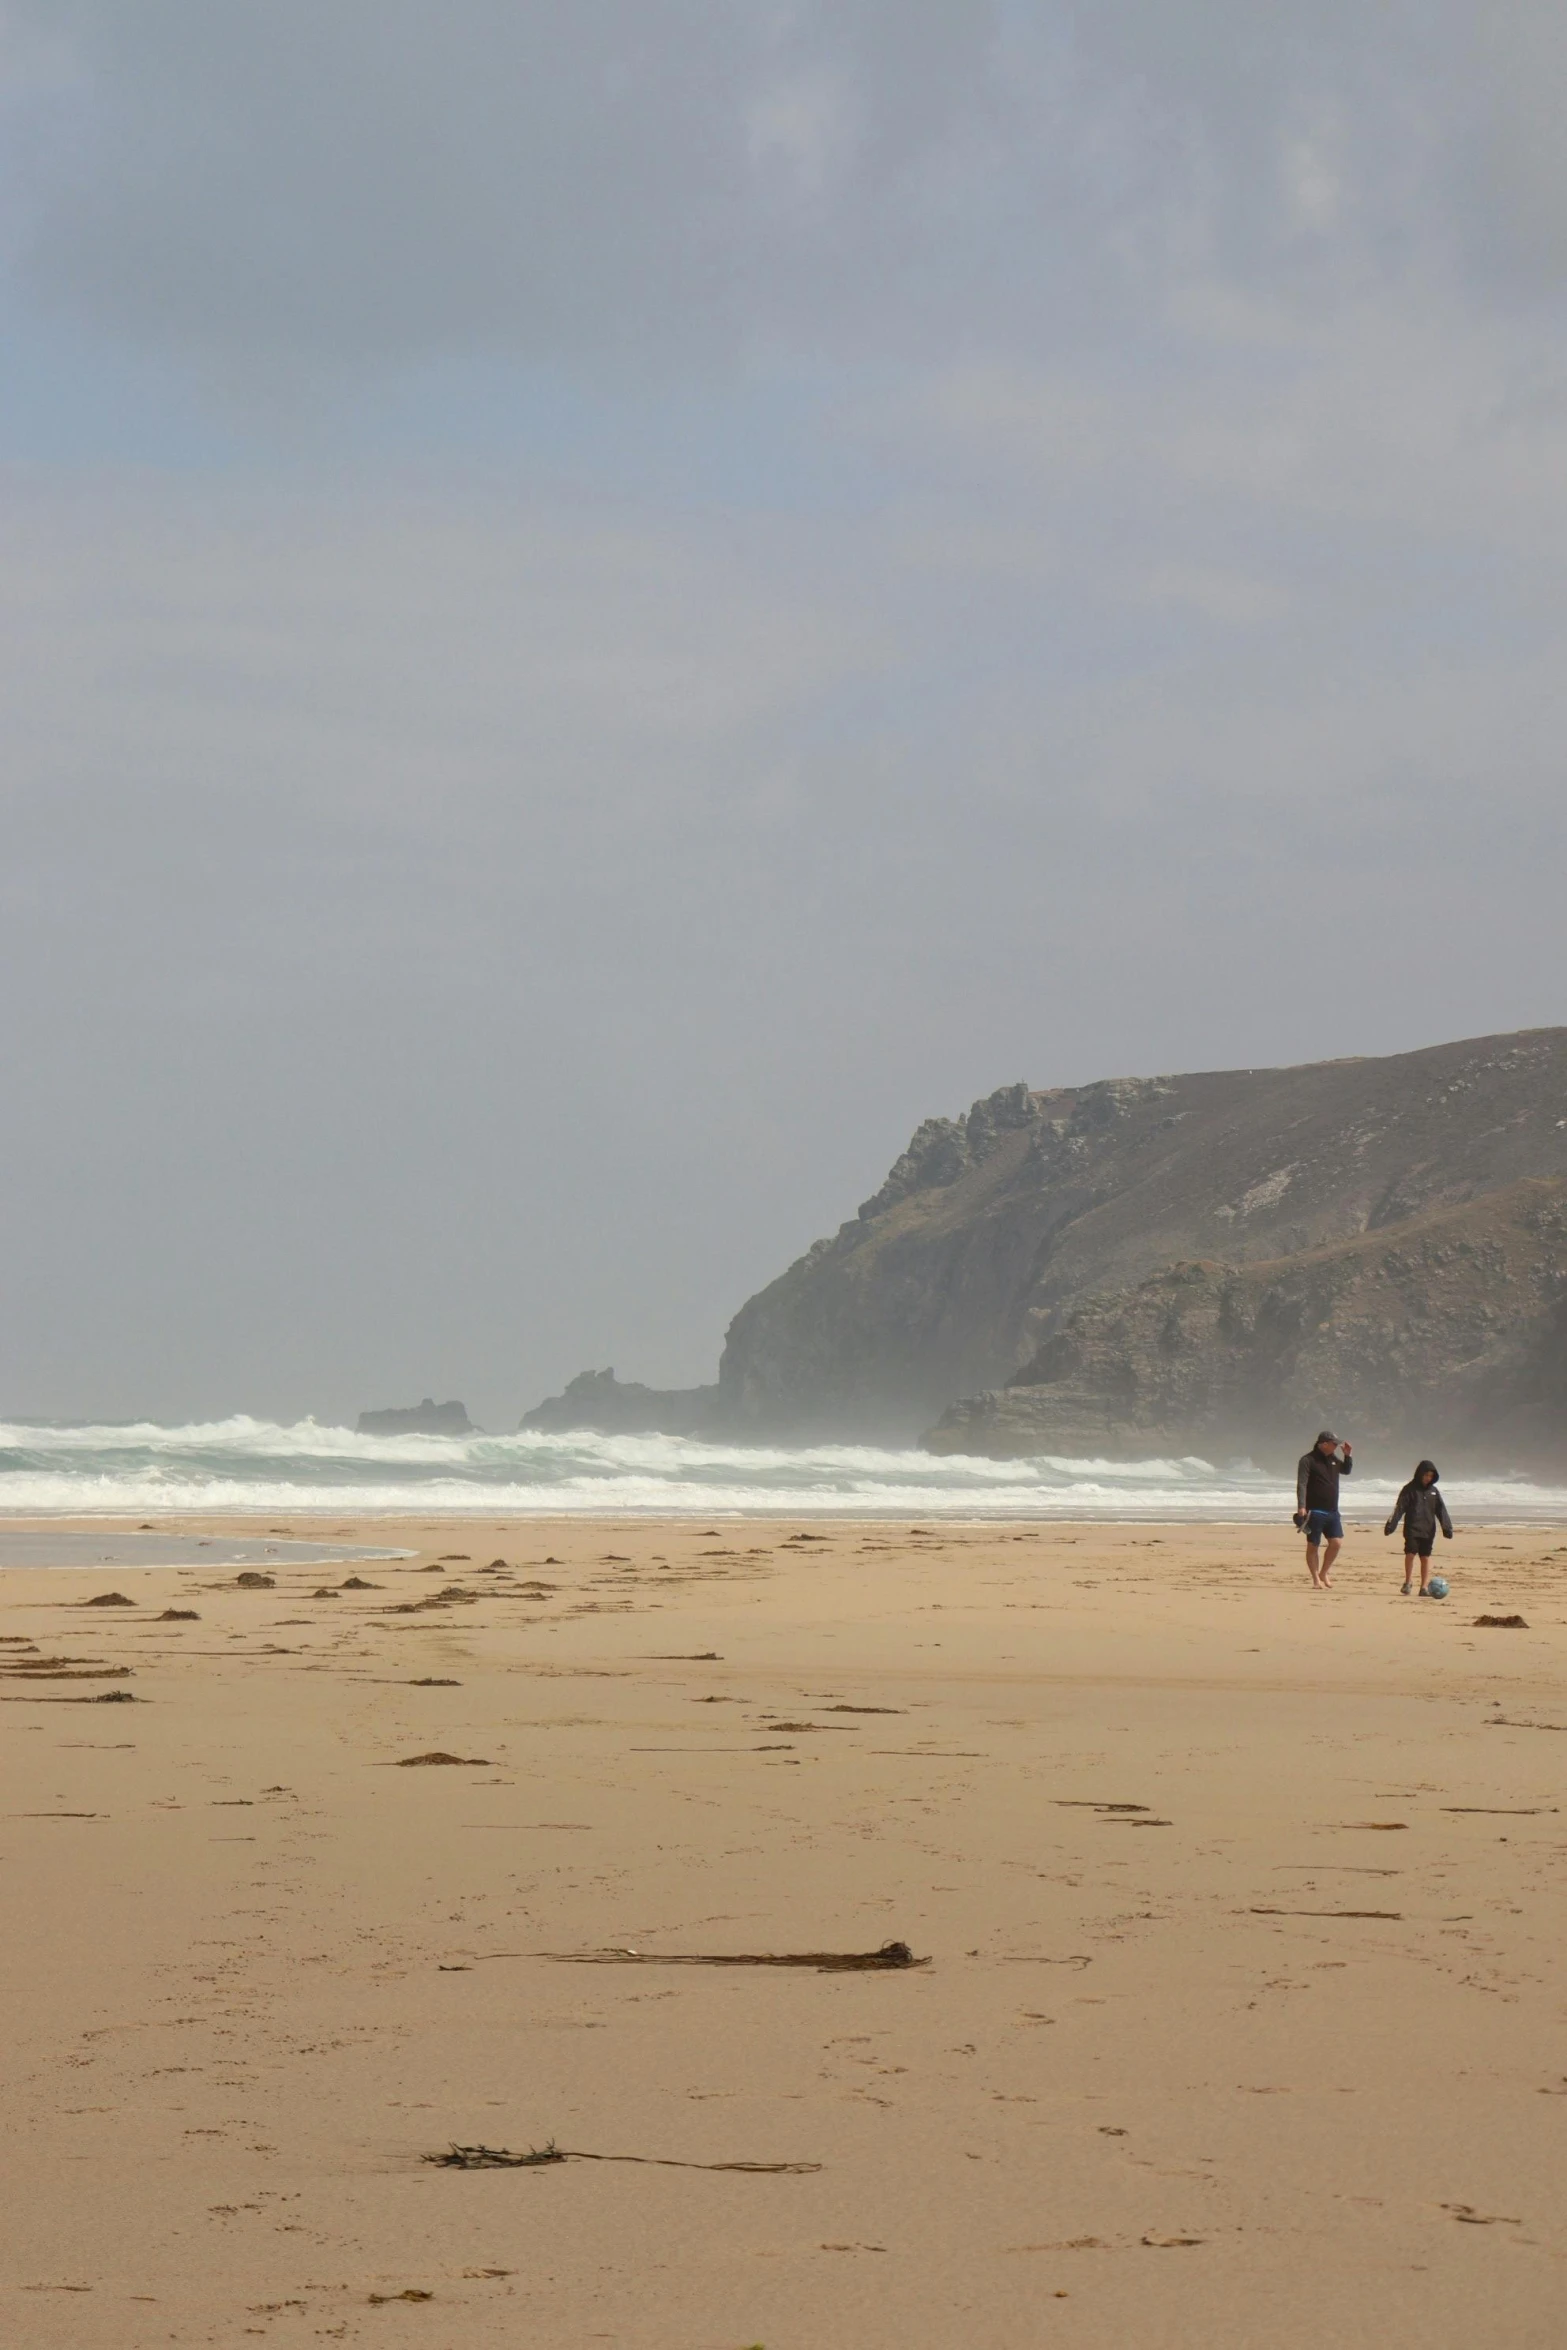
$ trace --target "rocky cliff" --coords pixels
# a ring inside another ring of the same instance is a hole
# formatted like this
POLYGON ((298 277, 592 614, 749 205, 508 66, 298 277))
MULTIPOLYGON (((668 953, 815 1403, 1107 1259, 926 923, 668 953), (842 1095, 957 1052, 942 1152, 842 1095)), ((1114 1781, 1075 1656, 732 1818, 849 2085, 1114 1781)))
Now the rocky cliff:
POLYGON ((1346 1417, 1388 1432, 1464 1430, 1499 1454, 1524 1437, 1537 1457, 1563 1453, 1562 1307, 1567 1271, 1560 1187, 1567 1182, 1567 1029, 1486 1038, 1383 1059, 1109 1081, 1039 1094, 1020 1084, 989 1095, 960 1120, 929 1120, 860 1213, 745 1305, 732 1323, 719 1375, 719 1415, 734 1432, 910 1439, 928 1426, 938 1447, 988 1452, 1148 1450, 1151 1444, 1287 1444, 1303 1419, 1346 1417))

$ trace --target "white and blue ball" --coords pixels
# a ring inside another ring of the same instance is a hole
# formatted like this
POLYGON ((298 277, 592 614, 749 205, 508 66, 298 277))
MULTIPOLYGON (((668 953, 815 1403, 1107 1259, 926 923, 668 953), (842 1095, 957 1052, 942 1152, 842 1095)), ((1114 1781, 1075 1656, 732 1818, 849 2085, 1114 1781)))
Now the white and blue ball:
POLYGON ((1427 1587, 1430 1596, 1438 1600, 1445 1599, 1449 1593, 1449 1585, 1447 1579, 1439 1575, 1434 1575, 1429 1579, 1427 1587))

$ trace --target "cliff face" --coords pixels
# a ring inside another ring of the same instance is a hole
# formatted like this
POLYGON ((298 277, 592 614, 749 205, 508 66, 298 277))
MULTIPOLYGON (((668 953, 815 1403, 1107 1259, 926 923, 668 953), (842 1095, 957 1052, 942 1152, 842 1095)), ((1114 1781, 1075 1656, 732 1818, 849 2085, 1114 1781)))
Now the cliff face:
POLYGON ((1386 1447, 1500 1457, 1519 1467, 1559 1463, 1567 1445, 1567 1180, 1531 1179, 1463 1205, 1442 1208, 1353 1240, 1252 1266, 1177 1263, 1135 1287, 1080 1303, 1007 1387, 954 1403, 923 1441, 929 1450, 1023 1456, 1046 1452, 1128 1458, 1160 1452, 1299 1452, 1323 1422, 1386 1447))
POLYGON ((946 1413, 932 1440, 946 1449, 1087 1451, 1233 1428, 1237 1438, 1327 1412, 1322 1382, 1345 1381, 1345 1414, 1374 1411, 1391 1433, 1405 1392, 1413 1410, 1442 1329, 1440 1387, 1477 1428, 1505 1373, 1509 1410, 1547 1427, 1556 1291, 1567 1261, 1554 1199, 1518 1186, 1567 1182, 1567 1029, 1480 1039, 1384 1059, 1105 1082, 1043 1094, 1015 1085, 975 1105, 966 1119, 928 1121, 860 1215, 809 1252, 735 1316, 720 1369, 720 1414, 735 1431, 909 1438, 946 1413), (1274 1400, 1264 1412, 1253 1387, 1266 1377, 1274 1400), (1269 1335, 1294 1315, 1297 1340, 1269 1335))

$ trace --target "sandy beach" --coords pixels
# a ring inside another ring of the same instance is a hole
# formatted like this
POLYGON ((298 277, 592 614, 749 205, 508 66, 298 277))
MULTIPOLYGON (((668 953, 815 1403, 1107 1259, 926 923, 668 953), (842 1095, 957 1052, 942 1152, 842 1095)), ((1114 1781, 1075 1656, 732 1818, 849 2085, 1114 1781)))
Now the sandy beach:
MULTIPOLYGON (((1549 2350, 1567 2331, 1563 2164, 1567 1534, 1501 1527, 1443 1547, 1457 1586, 1445 1606, 1400 1599, 1394 1545, 1356 1525, 1331 1595, 1310 1592, 1290 1529, 500 1521, 288 1521, 301 1540, 408 1548, 406 1560, 277 1563, 272 1589, 239 1588, 233 1564, 0 1571, 6 2170, 0 2337, 24 2350, 335 2340, 453 2350, 529 2343, 641 2350, 998 2350, 1411 2344, 1549 2350), (872 1951, 897 1940, 922 1963, 874 1971, 662 1961, 872 1951), (524 2169, 453 2170, 426 2160, 456 2144, 526 2151, 553 2143, 571 2158, 524 2169)), ((178 1528, 258 1538, 255 1520, 178 1528)))

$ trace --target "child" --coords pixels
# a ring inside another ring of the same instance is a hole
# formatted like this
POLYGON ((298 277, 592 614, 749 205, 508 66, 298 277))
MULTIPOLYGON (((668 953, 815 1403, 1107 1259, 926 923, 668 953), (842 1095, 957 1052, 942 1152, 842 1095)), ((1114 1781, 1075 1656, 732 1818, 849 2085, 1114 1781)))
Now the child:
POLYGON ((1384 1530, 1386 1535, 1393 1535, 1402 1518, 1405 1530, 1405 1543, 1403 1595, 1410 1595, 1415 1562, 1419 1562, 1419 1596, 1427 1598, 1431 1556, 1438 1524, 1445 1539, 1452 1539, 1453 1527, 1445 1502, 1437 1488, 1439 1473, 1435 1464, 1428 1459, 1420 1461, 1410 1482, 1402 1488, 1384 1530))

